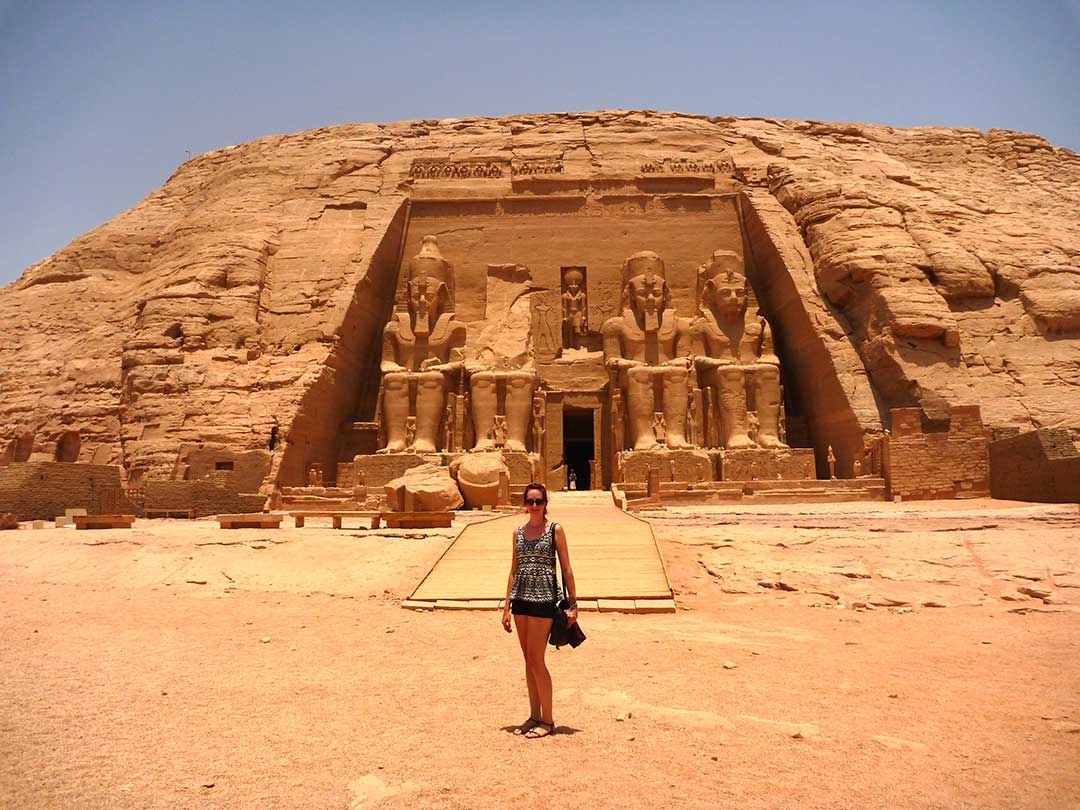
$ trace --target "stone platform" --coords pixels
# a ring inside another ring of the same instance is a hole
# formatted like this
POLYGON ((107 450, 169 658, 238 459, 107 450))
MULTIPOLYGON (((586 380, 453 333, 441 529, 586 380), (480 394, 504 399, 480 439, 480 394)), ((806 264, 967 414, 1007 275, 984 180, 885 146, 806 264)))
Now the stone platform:
MULTIPOLYGON (((618 509, 607 491, 551 493, 550 518, 565 527, 576 582, 580 610, 631 612, 674 612, 675 605, 661 555, 649 524, 618 509)), ((469 525, 460 535, 402 606, 414 609, 501 609, 512 555, 512 533, 525 519, 521 513, 469 525)))
POLYGON ((815 479, 815 456, 812 448, 787 448, 767 449, 754 447, 743 449, 670 449, 664 448, 624 451, 617 454, 617 467, 621 472, 621 481, 630 484, 647 482, 650 470, 657 470, 660 482, 696 482, 762 480, 801 481, 815 479))
POLYGON ((810 480, 762 480, 699 482, 661 482, 658 495, 650 496, 646 484, 621 484, 614 487, 616 500, 621 503, 630 511, 638 511, 646 509, 699 504, 722 503, 734 501, 784 503, 811 502, 886 501, 886 486, 883 478, 863 477, 854 479, 810 480))

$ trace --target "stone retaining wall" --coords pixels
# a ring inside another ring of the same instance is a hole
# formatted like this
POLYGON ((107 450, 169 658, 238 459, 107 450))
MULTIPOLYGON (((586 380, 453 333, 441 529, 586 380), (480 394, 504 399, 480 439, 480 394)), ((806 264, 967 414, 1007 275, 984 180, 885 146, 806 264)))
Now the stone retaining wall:
POLYGON ((1053 503, 1080 502, 1080 454, 1066 429, 1042 429, 990 442, 989 447, 991 492, 994 498, 1053 503))
POLYGON ((906 500, 988 497, 990 493, 990 479, 988 443, 978 406, 953 406, 948 419, 928 420, 920 408, 897 408, 892 410, 892 434, 885 437, 884 470, 891 497, 906 500))
POLYGON ((66 509, 78 508, 85 509, 88 514, 100 514, 99 506, 102 493, 107 491, 118 492, 121 488, 121 471, 118 466, 55 462, 16 462, 0 467, 0 513, 9 512, 16 514, 20 520, 52 520, 58 515, 63 515, 66 509))

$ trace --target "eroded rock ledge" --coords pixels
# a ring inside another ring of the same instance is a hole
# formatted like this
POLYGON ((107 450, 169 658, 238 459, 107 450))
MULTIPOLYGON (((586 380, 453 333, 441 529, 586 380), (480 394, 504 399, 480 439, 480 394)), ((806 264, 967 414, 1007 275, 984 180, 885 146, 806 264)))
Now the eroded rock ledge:
POLYGON ((609 210, 620 189, 737 195, 748 241, 761 240, 790 275, 806 312, 805 330, 826 348, 822 353, 864 431, 878 432, 888 407, 919 405, 932 414, 954 404, 980 404, 986 425, 1065 429, 1080 434, 1080 156, 1024 133, 693 116, 645 111, 602 112, 349 125, 270 137, 193 158, 141 203, 25 271, 18 281, 0 290, 0 460, 55 459, 122 464, 128 474, 179 478, 209 447, 256 454, 267 485, 303 474, 289 467, 288 451, 336 435, 342 422, 371 416, 375 402, 331 391, 359 391, 377 366, 377 338, 392 306, 397 280, 373 268, 398 266, 411 200, 563 195, 609 210))

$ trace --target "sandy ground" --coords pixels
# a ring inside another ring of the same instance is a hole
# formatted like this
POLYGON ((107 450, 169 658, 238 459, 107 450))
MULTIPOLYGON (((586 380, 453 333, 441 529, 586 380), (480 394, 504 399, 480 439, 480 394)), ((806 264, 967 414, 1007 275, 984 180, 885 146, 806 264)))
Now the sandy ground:
POLYGON ((672 615, 583 614, 589 640, 579 650, 550 651, 558 734, 547 740, 524 740, 509 733, 527 714, 520 650, 492 612, 408 612, 399 606, 462 527, 426 532, 303 529, 220 531, 213 522, 140 521, 132 531, 19 530, 0 534, 0 807, 25 808, 823 808, 1079 808, 1080 796, 1080 517, 1076 507, 970 502, 674 509, 650 514, 681 610, 672 615))

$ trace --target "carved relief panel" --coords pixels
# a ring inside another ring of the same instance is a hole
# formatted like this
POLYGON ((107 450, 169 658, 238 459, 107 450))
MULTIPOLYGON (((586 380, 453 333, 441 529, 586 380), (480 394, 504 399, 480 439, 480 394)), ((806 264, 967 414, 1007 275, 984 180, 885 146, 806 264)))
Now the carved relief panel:
POLYGON ((560 355, 562 347, 562 300, 559 292, 554 290, 545 290, 532 293, 530 301, 533 349, 535 353, 535 362, 540 363, 550 362, 560 355))

